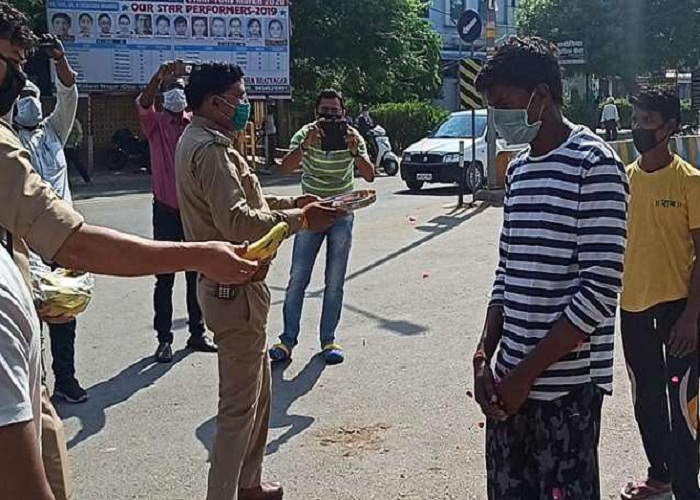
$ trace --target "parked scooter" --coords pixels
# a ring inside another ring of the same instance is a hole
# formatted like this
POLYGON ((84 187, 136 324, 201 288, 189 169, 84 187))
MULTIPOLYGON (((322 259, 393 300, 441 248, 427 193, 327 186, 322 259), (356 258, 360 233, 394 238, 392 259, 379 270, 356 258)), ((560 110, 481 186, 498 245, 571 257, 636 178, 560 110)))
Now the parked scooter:
POLYGON ((120 171, 129 165, 135 170, 146 171, 150 174, 150 154, 148 142, 132 132, 131 130, 124 128, 116 131, 111 138, 111 142, 113 147, 109 154, 109 158, 108 169, 115 171, 120 171))
POLYGON ((390 141, 385 129, 379 125, 377 125, 367 133, 368 151, 373 164, 378 171, 383 170, 387 176, 395 176, 399 171, 400 166, 398 156, 393 153, 390 141), (372 140, 372 144, 368 143, 372 140))

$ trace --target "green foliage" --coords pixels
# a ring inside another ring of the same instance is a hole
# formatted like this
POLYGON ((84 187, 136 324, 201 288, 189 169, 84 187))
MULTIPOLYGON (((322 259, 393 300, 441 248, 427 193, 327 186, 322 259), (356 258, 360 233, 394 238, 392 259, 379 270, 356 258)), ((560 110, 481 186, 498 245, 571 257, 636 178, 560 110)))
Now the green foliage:
POLYGON ((293 26, 292 47, 292 81, 296 99, 306 103, 311 102, 319 89, 333 86, 356 102, 371 104, 429 99, 437 95, 440 85, 440 57, 441 39, 422 15, 425 7, 423 0, 335 0, 331 1, 311 0, 295 0, 291 12, 293 26))
POLYGON ((423 138, 449 116, 449 112, 441 108, 423 102, 386 103, 370 109, 370 113, 374 120, 385 128, 395 151, 400 152, 410 145, 423 138))
POLYGON ((30 21, 33 31, 38 34, 46 33, 46 10, 44 0, 10 0, 9 3, 25 14, 30 21))
POLYGON ((633 83, 636 75, 668 68, 691 67, 696 66, 700 52, 700 46, 697 42, 697 34, 700 28, 700 0, 522 0, 518 10, 518 25, 520 34, 541 36, 554 41, 562 41, 571 39, 584 41, 588 52, 588 65, 566 68, 570 71, 586 72, 603 76, 621 75, 627 84, 633 83))

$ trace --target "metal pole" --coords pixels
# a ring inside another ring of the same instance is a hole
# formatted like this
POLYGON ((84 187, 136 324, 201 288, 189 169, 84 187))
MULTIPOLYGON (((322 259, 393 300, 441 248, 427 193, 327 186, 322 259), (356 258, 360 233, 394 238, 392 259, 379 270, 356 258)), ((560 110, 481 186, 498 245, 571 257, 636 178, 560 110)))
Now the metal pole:
POLYGON ((459 167, 460 177, 459 182, 458 203, 458 207, 461 208, 464 203, 465 181, 465 162, 464 153, 465 149, 463 139, 459 143, 459 167))
MULTIPOLYGON (((497 189, 496 143, 496 133, 492 113, 488 112, 487 139, 487 177, 489 189, 497 189)), ((487 21, 486 30, 487 52, 487 57, 491 58, 495 50, 496 26, 496 9, 495 0, 487 0, 487 21)))
MULTIPOLYGON (((472 143, 472 153, 471 164, 475 166, 476 160, 476 125, 475 110, 472 106, 471 119, 472 143)), ((476 194, 476 186, 472 186, 472 202, 473 204, 476 194)), ((471 58, 474 59, 475 49, 474 42, 472 42, 471 47, 471 58)))

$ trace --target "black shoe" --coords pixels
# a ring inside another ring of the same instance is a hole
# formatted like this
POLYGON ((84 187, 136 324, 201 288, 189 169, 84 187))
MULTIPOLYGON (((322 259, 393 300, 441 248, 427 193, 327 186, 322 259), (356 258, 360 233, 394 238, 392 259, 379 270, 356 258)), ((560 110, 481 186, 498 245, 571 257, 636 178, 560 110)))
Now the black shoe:
POLYGON ((73 379, 72 381, 60 383, 57 383, 54 388, 54 396, 64 399, 66 402, 76 404, 83 403, 88 400, 87 392, 81 387, 77 380, 73 379))
POLYGON ((193 335, 188 339, 187 344, 187 348, 200 352, 214 353, 218 351, 218 347, 210 338, 203 334, 202 336, 197 335, 193 335))
POLYGON ((165 342, 160 342, 155 354, 155 361, 161 363, 169 363, 172 361, 173 357, 172 347, 171 343, 165 342))

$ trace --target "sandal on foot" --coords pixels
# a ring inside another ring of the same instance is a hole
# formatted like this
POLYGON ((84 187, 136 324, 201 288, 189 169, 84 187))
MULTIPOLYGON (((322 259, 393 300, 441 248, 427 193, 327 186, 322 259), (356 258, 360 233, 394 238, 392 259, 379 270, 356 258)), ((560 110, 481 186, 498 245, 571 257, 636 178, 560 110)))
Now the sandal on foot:
POLYGON ((669 495, 671 492, 671 485, 657 481, 653 479, 647 479, 643 481, 629 482, 621 492, 621 500, 638 500, 651 499, 663 495, 669 495))
POLYGON ((273 363, 277 363, 285 361, 291 359, 291 350, 285 345, 281 343, 273 345, 268 352, 270 358, 273 363))
POLYGON ((345 358, 344 352, 342 348, 339 344, 332 343, 323 346, 323 351, 324 357, 326 364, 331 365, 335 365, 340 364, 344 362, 345 358))

